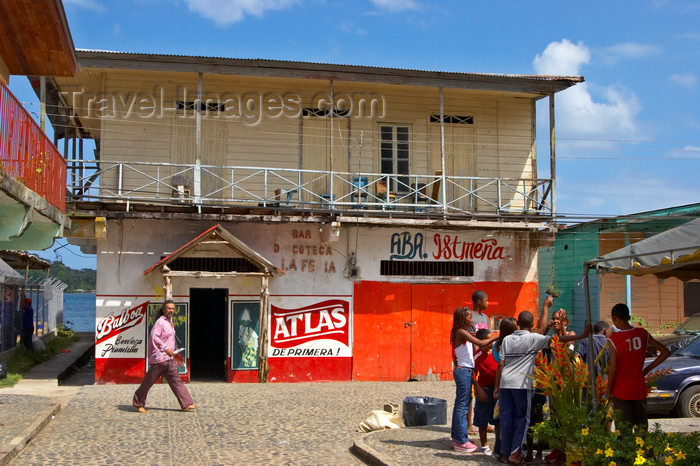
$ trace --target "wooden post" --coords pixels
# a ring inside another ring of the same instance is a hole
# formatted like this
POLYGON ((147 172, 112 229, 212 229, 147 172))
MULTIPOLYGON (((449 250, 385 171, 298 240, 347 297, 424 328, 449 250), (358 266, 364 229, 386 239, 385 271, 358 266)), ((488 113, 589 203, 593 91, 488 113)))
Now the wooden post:
POLYGON ((172 299, 172 282, 170 277, 168 276, 164 276, 164 300, 167 299, 172 299))
POLYGON ((268 380, 269 367, 267 354, 268 340, 267 310, 269 301, 269 279, 267 275, 263 275, 261 279, 260 310, 259 317, 259 329, 260 329, 258 353, 258 375, 259 383, 266 383, 268 380))
POLYGON ((202 132, 202 122, 201 118, 202 106, 202 94, 203 74, 199 72, 198 79, 197 98, 195 108, 196 129, 195 146, 195 167, 193 176, 194 202, 198 205, 198 209, 201 208, 201 174, 202 132))
POLYGON ((441 160, 442 178, 441 182, 442 186, 443 210, 443 216, 447 215, 446 181, 445 148, 445 140, 444 117, 444 112, 443 89, 442 87, 439 88, 440 102, 440 120, 441 148, 441 160))
POLYGON ((553 219, 556 223, 556 165, 555 130, 555 110, 554 95, 553 93, 549 95, 549 109, 550 143, 550 166, 551 188, 551 207, 553 219))

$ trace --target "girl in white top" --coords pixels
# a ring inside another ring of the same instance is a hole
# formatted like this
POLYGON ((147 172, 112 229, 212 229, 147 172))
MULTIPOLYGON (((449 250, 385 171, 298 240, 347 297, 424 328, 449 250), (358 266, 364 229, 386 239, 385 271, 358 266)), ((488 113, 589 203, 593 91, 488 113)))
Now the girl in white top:
POLYGON ((466 307, 462 307, 455 310, 453 318, 453 324, 450 336, 453 352, 453 357, 455 368, 453 374, 457 390, 452 419, 451 433, 453 450, 471 453, 478 449, 468 438, 468 425, 466 417, 471 397, 472 376, 474 364, 472 343, 478 346, 486 346, 496 339, 478 340, 468 330, 472 324, 472 311, 466 307))

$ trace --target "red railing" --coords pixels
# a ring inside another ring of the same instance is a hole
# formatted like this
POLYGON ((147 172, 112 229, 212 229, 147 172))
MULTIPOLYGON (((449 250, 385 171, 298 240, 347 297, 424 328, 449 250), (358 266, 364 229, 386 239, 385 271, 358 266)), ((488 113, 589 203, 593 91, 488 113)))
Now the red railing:
POLYGON ((66 162, 52 143, 41 130, 31 116, 9 90, 5 85, 0 84, 0 167, 4 176, 11 176, 42 197, 62 212, 65 212, 66 168, 66 162))

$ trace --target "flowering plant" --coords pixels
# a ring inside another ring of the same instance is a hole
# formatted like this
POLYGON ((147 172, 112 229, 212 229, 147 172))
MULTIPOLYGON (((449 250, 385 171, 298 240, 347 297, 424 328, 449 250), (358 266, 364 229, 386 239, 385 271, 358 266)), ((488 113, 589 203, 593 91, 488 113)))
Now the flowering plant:
MULTIPOLYGON (((587 364, 578 356, 571 357, 565 345, 555 336, 551 340, 552 357, 550 361, 539 355, 533 377, 535 386, 549 397, 551 406, 549 419, 532 427, 534 437, 547 442, 549 446, 567 452, 567 461, 583 465, 667 465, 700 464, 700 434, 664 433, 657 424, 654 430, 650 432, 635 429, 617 417, 604 397, 608 382, 601 374, 597 377, 595 389, 599 403, 598 409, 592 409, 592 403, 582 395, 589 384, 587 364), (616 427, 614 431, 609 430, 614 420, 616 427)), ((657 370, 647 375, 647 386, 650 390, 658 378, 668 374, 670 370, 657 370)))
POLYGON ((584 391, 588 386, 588 369, 586 364, 578 355, 571 357, 566 345, 560 342, 555 334, 550 343, 552 358, 548 361, 541 352, 537 358, 533 376, 534 382, 534 387, 550 398, 550 415, 549 420, 531 427, 535 437, 548 443, 551 448, 555 448, 568 453, 570 457, 581 458, 586 453, 582 446, 584 438, 588 433, 588 427, 591 422, 590 415, 593 411, 591 402, 584 399, 584 391))
MULTIPOLYGON (((660 430, 658 423, 651 431, 633 431, 633 427, 626 423, 616 423, 617 428, 611 433, 603 424, 593 425, 583 437, 582 448, 585 452, 581 462, 582 466, 639 465, 695 465, 700 464, 700 451, 697 446, 700 441, 700 433, 696 432, 690 434, 680 433, 666 433, 660 430)), ((610 418, 610 413, 605 416, 610 418)))

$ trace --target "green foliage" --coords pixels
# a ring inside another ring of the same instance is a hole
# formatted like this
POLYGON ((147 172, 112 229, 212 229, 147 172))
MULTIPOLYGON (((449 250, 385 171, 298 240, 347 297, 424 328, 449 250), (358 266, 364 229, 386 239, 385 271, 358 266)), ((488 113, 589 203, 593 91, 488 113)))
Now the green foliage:
POLYGON ((660 325, 659 330, 661 332, 665 330, 670 329, 675 330, 679 325, 680 327, 681 323, 676 321, 670 321, 668 322, 664 322, 664 323, 660 325))
POLYGON ((589 411, 590 404, 580 406, 571 405, 557 412, 553 419, 534 425, 532 429, 536 438, 546 440, 552 448, 557 448, 567 453, 567 464, 576 460, 583 466, 636 465, 700 465, 700 451, 698 447, 700 440, 700 433, 668 433, 661 431, 658 424, 650 431, 634 431, 632 426, 620 419, 617 413, 612 413, 604 408, 593 412, 589 411), (613 419, 617 428, 613 431, 609 430, 613 419))
POLYGON ((58 326, 57 329, 57 336, 64 337, 72 338, 77 336, 76 332, 71 328, 72 322, 70 321, 66 321, 58 326))
POLYGON ((647 322, 642 318, 638 316, 634 315, 630 317, 630 322, 635 323, 644 328, 647 328, 648 326, 647 322))
POLYGON ((651 431, 634 431, 632 426, 623 421, 617 420, 615 424, 620 427, 613 432, 609 432, 605 427, 604 423, 593 424, 586 435, 582 437, 583 466, 589 466, 608 465, 612 463, 619 465, 696 465, 700 463, 700 451, 697 446, 700 441, 700 433, 666 433, 661 430, 657 423, 651 431))
POLYGON ((0 381, 0 388, 13 386, 27 372, 33 367, 42 363, 54 357, 62 350, 80 338, 73 331, 73 336, 57 336, 46 344, 46 349, 41 351, 30 351, 23 347, 18 348, 12 357, 7 362, 8 377, 0 381))
MULTIPOLYGON (((67 284, 66 293, 78 292, 82 291, 89 292, 96 289, 96 270, 90 269, 86 269, 78 270, 67 267, 61 262, 56 261, 51 264, 50 275, 51 278, 56 278, 67 284)), ((45 272, 38 270, 30 270, 29 277, 37 279, 45 278, 45 272)))

